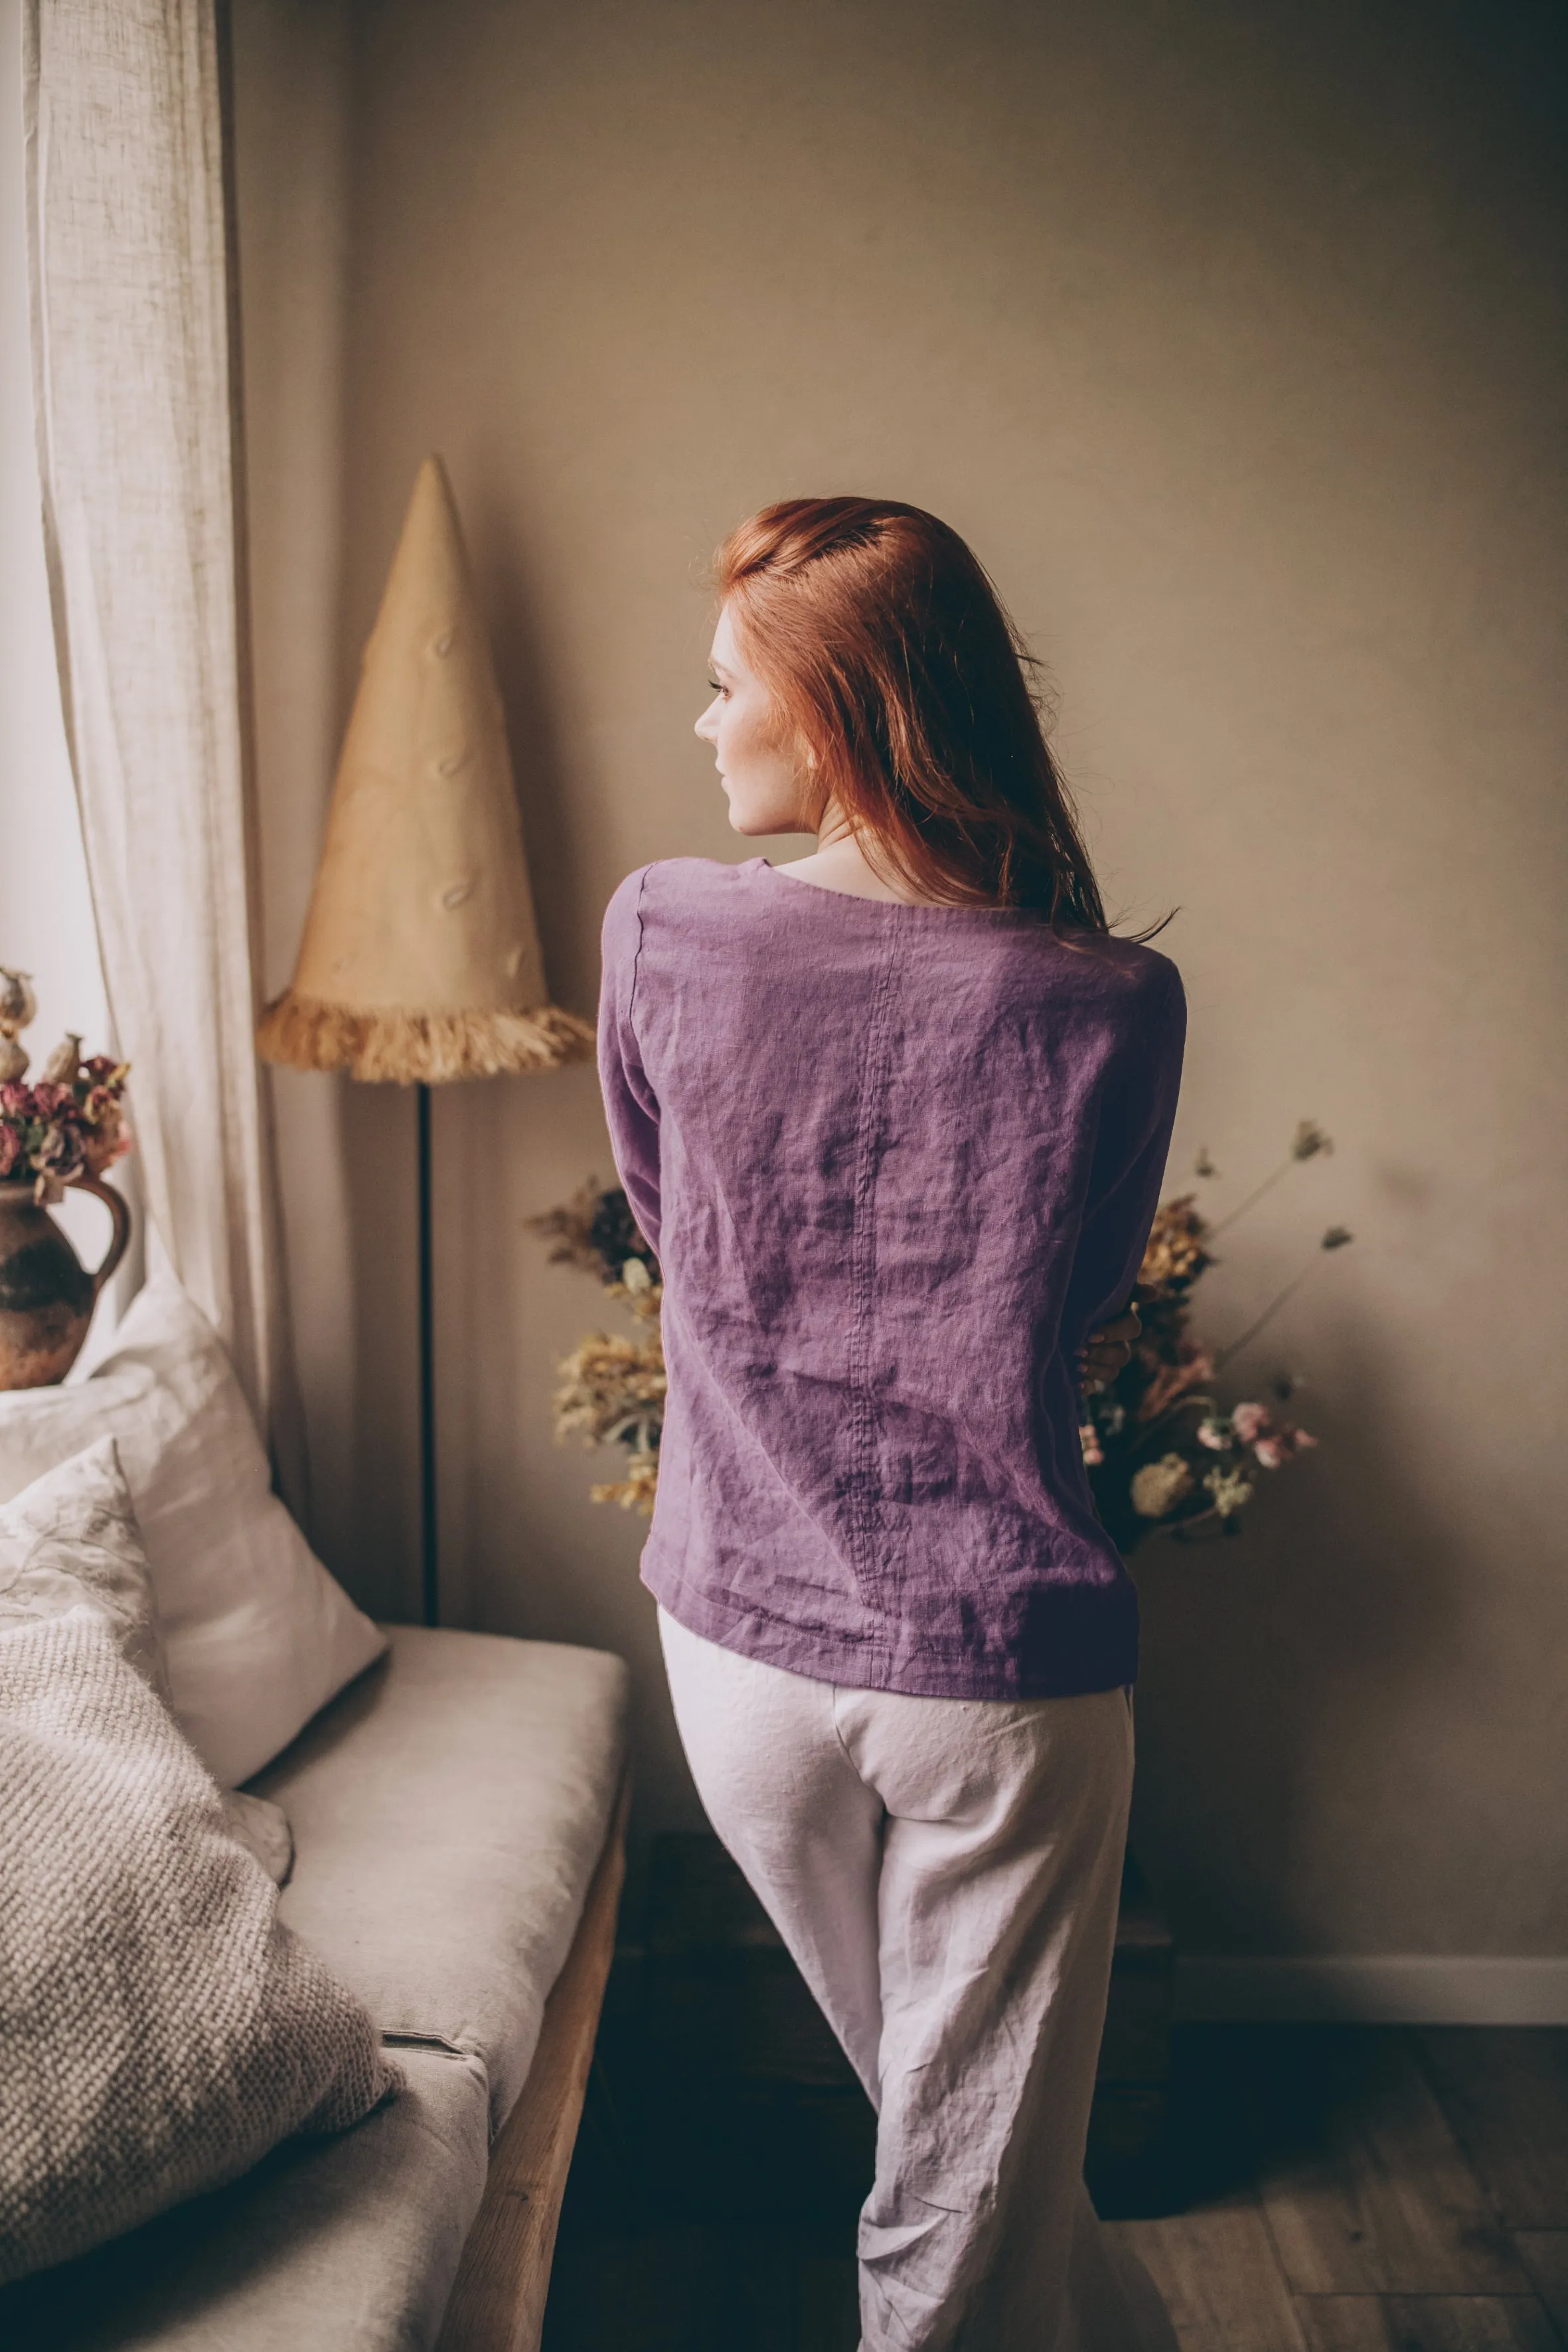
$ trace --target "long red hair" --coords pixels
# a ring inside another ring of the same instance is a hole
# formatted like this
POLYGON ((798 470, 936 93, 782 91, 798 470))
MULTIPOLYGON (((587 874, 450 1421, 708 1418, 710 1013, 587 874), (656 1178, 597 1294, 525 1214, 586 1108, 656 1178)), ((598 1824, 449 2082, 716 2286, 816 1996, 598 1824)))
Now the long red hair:
POLYGON ((955 531, 925 510, 896 502, 844 497, 791 499, 768 507, 735 529, 716 557, 716 583, 750 665, 770 691, 783 723, 803 742, 877 870, 937 903, 1039 908, 1054 925, 1105 932, 1108 921, 1071 799, 1047 740, 1029 656, 979 561, 955 531))

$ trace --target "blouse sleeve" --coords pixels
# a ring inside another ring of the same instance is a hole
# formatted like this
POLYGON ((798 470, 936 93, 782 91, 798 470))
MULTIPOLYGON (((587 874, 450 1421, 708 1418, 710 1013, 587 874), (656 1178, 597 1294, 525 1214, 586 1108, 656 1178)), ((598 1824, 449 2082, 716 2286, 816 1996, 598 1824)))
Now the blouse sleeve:
POLYGON ((1131 1298, 1155 1214, 1175 1117, 1184 1049, 1186 1013, 1184 992, 1175 965, 1166 963, 1167 980, 1139 1024, 1121 1079, 1106 1108, 1098 1150, 1094 1204, 1080 1234, 1063 1323, 1063 1339, 1072 1348, 1124 1307, 1131 1298))
POLYGON ((602 929, 602 976, 597 1034, 597 1057, 604 1103, 616 1167, 637 1225, 657 1256, 660 1233, 658 1104, 643 1066, 633 1020, 642 931, 641 903, 646 867, 628 876, 616 888, 606 909, 602 929))

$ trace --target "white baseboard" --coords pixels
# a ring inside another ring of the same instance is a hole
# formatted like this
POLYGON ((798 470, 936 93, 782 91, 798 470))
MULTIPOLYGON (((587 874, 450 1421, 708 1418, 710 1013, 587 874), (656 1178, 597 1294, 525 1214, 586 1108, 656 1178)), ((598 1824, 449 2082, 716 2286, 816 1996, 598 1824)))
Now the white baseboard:
POLYGON ((1485 1956, 1378 1956, 1269 1958, 1192 1955, 1177 1958, 1174 1996, 1177 2019, 1193 2021, 1324 2022, 1463 2025, 1568 2026, 1568 1958, 1502 1958, 1485 1956))

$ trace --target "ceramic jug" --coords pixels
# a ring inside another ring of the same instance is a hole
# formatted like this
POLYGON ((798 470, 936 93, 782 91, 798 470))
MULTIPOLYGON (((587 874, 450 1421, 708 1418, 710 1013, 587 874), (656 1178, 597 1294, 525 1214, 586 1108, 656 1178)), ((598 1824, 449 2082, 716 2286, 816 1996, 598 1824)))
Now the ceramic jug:
POLYGON ((35 1197, 33 1181, 0 1182, 0 1391, 52 1385, 63 1380, 83 1347, 98 1296, 121 1262, 131 1236, 131 1212, 121 1194, 96 1177, 85 1174, 70 1180, 71 1188, 90 1192, 110 1209, 114 1228, 107 1255, 94 1274, 84 1269, 64 1232, 35 1197))

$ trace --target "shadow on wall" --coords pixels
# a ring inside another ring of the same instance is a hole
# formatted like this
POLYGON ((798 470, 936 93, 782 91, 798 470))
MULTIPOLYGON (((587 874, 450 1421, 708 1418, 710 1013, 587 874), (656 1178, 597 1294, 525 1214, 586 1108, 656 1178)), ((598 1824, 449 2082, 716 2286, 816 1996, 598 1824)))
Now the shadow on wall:
MULTIPOLYGON (((1445 1527, 1399 1467, 1414 1458, 1409 1433, 1396 1428, 1396 1350, 1354 1314, 1341 1317, 1303 1412, 1322 1449, 1255 1499, 1241 1538, 1187 1549, 1155 1536, 1133 1558, 1143 1618, 1132 1838, 1168 1908, 1181 1945, 1194 1952, 1386 1951, 1389 1911, 1409 1924, 1401 1949, 1447 1948, 1430 1890, 1442 1874, 1447 1817, 1430 1819, 1426 1847, 1408 1835, 1409 1804, 1389 1803, 1387 1727, 1401 1725, 1401 1769, 1413 1774, 1408 1727, 1461 1687, 1466 1669, 1466 1535, 1445 1527), (1368 1917, 1343 1903, 1348 1885, 1367 1890, 1368 1917), (1362 1867, 1346 1874, 1340 1847, 1360 1848, 1362 1867)), ((1441 1751, 1442 1722, 1430 1721, 1427 1746, 1441 1751)))
POLYGON ((597 1001, 599 912, 593 905, 581 847, 568 814, 582 803, 581 782, 570 775, 540 614, 542 601, 526 570, 517 535, 504 527, 492 506, 485 505, 466 525, 483 610, 489 618, 527 853, 535 884, 536 912, 547 972, 558 1002, 591 1018, 597 1001), (539 885, 548 876, 551 888, 542 895, 539 885))

